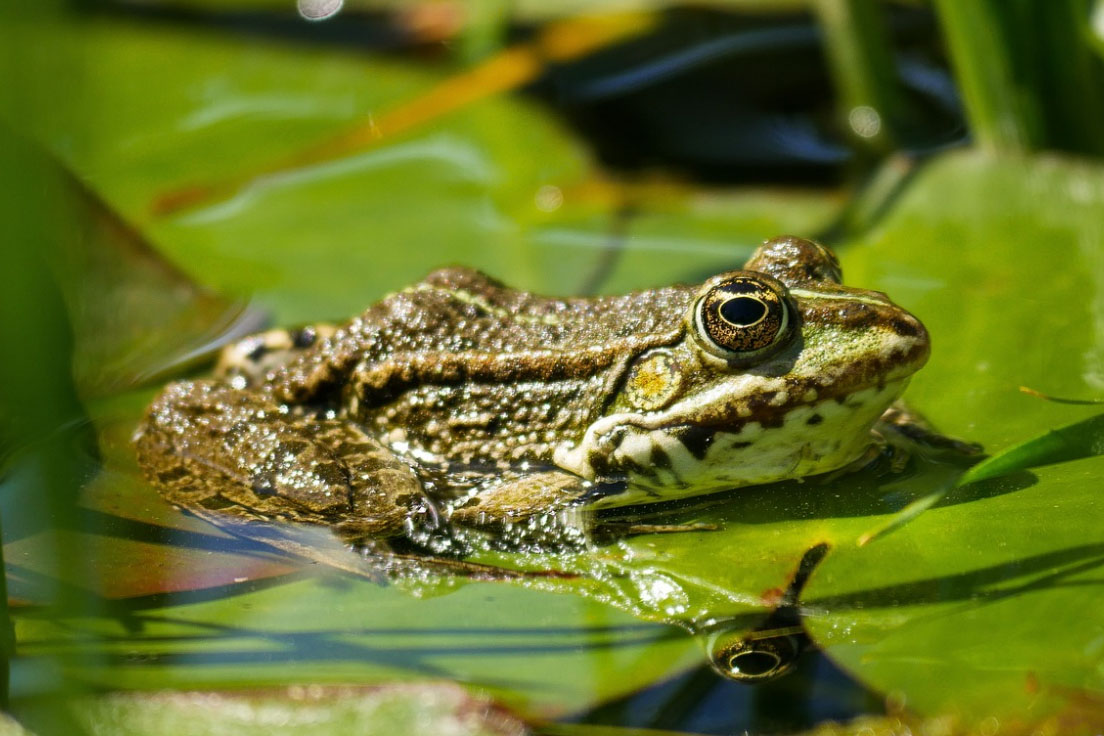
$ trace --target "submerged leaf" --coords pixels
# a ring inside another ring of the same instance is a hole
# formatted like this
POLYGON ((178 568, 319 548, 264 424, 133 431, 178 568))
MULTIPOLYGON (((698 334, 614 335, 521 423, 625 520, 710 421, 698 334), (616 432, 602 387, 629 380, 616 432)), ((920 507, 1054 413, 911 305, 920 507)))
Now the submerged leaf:
POLYGON ((181 736, 242 736, 292 733, 356 734, 360 736, 392 736, 396 734, 448 734, 456 736, 523 736, 530 732, 525 723, 486 697, 471 695, 458 685, 447 683, 416 683, 381 687, 343 687, 308 685, 268 690, 256 689, 244 692, 210 691, 173 691, 142 693, 110 693, 73 699, 66 704, 74 721, 94 736, 143 736, 172 733, 181 736))
POLYGON ((243 301, 228 300, 193 282, 156 253, 138 230, 123 220, 103 199, 53 162, 74 210, 73 227, 52 259, 74 332, 73 366, 78 390, 85 399, 108 396, 170 377, 209 359, 217 349, 228 342, 259 330, 265 323, 265 314, 243 301))

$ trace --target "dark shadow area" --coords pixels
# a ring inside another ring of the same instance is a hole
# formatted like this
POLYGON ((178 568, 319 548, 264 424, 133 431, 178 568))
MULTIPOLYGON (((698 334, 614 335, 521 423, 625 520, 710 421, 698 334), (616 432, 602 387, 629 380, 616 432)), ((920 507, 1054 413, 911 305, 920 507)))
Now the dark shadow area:
MULTIPOLYGON (((189 549, 222 552, 232 552, 236 554, 273 554, 274 550, 263 542, 238 536, 231 537, 215 534, 208 534, 136 520, 87 508, 78 508, 74 520, 74 530, 124 540, 189 549)), ((150 494, 156 493, 151 487, 150 494)))
POLYGON ((708 666, 699 667, 673 679, 602 705, 572 718, 571 722, 638 728, 665 729, 715 735, 787 733, 811 728, 826 720, 844 721, 865 714, 883 712, 883 700, 840 669, 820 651, 812 650, 800 657, 791 673, 779 679, 759 684, 745 684, 720 677, 708 666))
POLYGON ((1092 586, 1104 589, 1104 580, 1065 582, 1068 577, 1104 567, 1104 543, 1093 545, 1079 545, 1047 553, 1018 558, 1000 564, 982 567, 960 573, 926 578, 896 585, 861 590, 845 595, 803 600, 803 607, 834 612, 855 608, 865 609, 960 601, 983 603, 995 601, 1022 594, 1063 586, 1092 586), (1012 585, 1003 585, 1016 580, 1023 581, 1012 585))
MULTIPOLYGON (((552 67, 533 89, 590 141, 605 166, 626 171, 659 168, 677 171, 697 180, 724 183, 755 181, 838 183, 846 169, 858 160, 834 116, 835 95, 828 74, 820 30, 814 18, 806 12, 744 12, 701 7, 672 7, 662 13, 662 21, 652 33, 601 50, 578 61, 552 67)), ((898 73, 905 91, 908 123, 901 132, 903 149, 918 154, 964 141, 965 129, 956 93, 941 52, 932 15, 924 9, 891 6, 889 23, 897 52, 898 73)))
MULTIPOLYGON (((599 511, 599 520, 614 520, 628 513, 635 519, 646 519, 650 522, 676 524, 703 521, 716 523, 765 524, 800 520, 873 516, 896 513, 913 501, 952 484, 964 470, 963 465, 938 462, 916 457, 904 473, 891 472, 881 463, 853 473, 835 473, 760 486, 754 486, 682 500, 650 504, 646 507, 636 507, 599 511)), ((1019 491, 1033 486, 1039 479, 1029 471, 1020 472, 954 489, 939 502, 938 507, 960 505, 1019 491)))

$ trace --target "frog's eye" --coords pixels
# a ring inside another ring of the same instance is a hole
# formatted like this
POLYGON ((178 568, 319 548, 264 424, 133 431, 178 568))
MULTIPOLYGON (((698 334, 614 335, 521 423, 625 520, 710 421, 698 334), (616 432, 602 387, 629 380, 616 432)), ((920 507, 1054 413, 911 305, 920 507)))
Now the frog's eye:
POLYGON ((699 299, 695 307, 695 331, 701 344, 711 353, 730 360, 743 360, 759 357, 781 343, 790 332, 790 308, 780 285, 776 286, 762 278, 741 275, 726 278, 712 285, 699 299))

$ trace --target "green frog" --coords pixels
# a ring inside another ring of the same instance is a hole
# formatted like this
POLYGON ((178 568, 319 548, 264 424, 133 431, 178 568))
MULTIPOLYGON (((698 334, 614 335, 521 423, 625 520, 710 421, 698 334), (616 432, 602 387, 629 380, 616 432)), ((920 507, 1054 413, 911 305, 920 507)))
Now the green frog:
POLYGON ((555 299, 512 289, 472 269, 447 267, 387 297, 341 326, 323 325, 256 335, 226 349, 213 377, 170 384, 150 405, 135 435, 139 464, 150 482, 172 503, 203 515, 320 524, 337 531, 343 539, 388 541, 410 535, 413 528, 441 526, 493 529, 562 510, 645 504, 836 471, 862 461, 881 442, 876 425, 930 354, 925 326, 881 293, 843 286, 838 261, 829 250, 810 240, 783 236, 762 244, 743 267, 692 285, 679 285, 616 296, 555 299))

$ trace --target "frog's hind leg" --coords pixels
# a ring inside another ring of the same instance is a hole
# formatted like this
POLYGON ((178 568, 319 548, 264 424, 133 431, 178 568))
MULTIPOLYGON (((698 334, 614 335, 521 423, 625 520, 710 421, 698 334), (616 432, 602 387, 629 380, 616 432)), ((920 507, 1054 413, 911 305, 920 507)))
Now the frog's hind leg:
POLYGON ((224 347, 220 353, 214 373, 217 378, 243 377, 246 385, 257 385, 269 373, 286 364, 321 341, 333 335, 337 330, 337 326, 327 323, 319 323, 291 329, 274 329, 251 335, 224 347))
POLYGON ((409 467, 354 424, 338 420, 295 415, 290 408, 275 403, 259 392, 235 389, 215 380, 173 383, 151 404, 135 436, 139 463, 146 477, 169 501, 182 507, 251 519, 296 521, 333 526, 355 520, 360 535, 383 539, 401 534, 408 518, 429 506, 420 482, 409 467))
POLYGON ((549 514, 570 506, 586 496, 587 489, 585 481, 578 476, 562 471, 550 470, 530 473, 519 473, 504 471, 478 486, 470 496, 453 504, 449 516, 449 521, 463 526, 488 527, 516 523, 536 515, 549 514))

